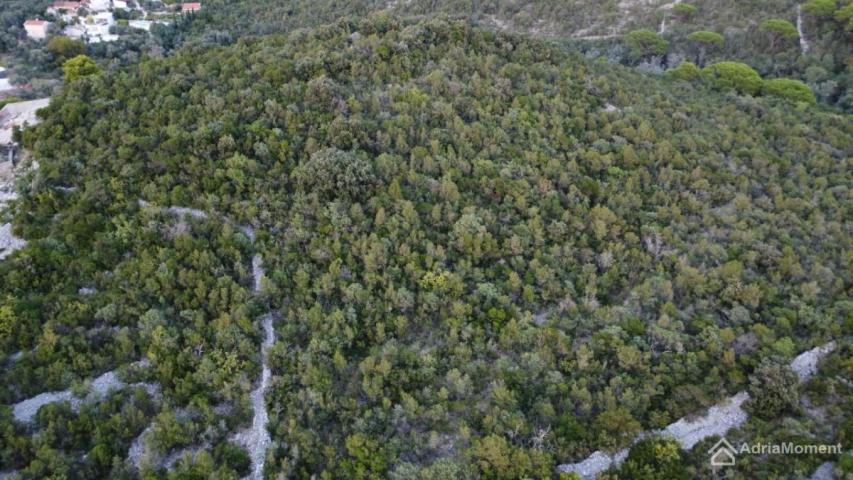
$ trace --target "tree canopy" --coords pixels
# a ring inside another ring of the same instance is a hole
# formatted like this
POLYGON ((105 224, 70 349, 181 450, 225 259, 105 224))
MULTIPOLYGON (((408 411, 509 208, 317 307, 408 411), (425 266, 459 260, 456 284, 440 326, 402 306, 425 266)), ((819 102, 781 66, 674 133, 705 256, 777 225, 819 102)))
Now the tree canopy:
POLYGON ((646 29, 630 31, 625 37, 625 42, 630 48, 632 53, 635 57, 640 58, 652 55, 662 55, 666 53, 668 46, 668 42, 657 33, 646 29))
POLYGON ((782 19, 769 19, 762 22, 759 27, 759 31, 767 33, 770 37, 770 49, 774 48, 778 45, 780 41, 789 40, 795 40, 799 38, 799 33, 797 29, 790 21, 782 19))
POLYGON ((688 38, 693 41, 707 46, 722 46, 725 42, 725 37, 715 32, 705 31, 697 31, 690 34, 688 38))
POLYGON ((745 64, 737 62, 722 62, 706 66, 703 70, 703 75, 707 79, 715 86, 722 89, 733 89, 741 93, 753 95, 757 94, 760 90, 763 84, 762 77, 752 68, 745 64))
POLYGON ((63 71, 67 82, 74 82, 86 77, 96 75, 101 72, 101 70, 95 61, 89 57, 81 54, 69 59, 63 63, 63 71))
MULTIPOLYGON (((403 19, 382 13, 280 34, 226 41, 227 32, 207 33, 214 46, 190 43, 173 55, 103 72, 65 86, 42 113, 43 122, 22 135, 39 167, 25 178, 9 213, 14 233, 29 242, 0 263, 0 348, 3 354, 0 460, 27 478, 241 478, 248 473, 247 449, 235 439, 253 423, 253 390, 262 374, 264 319, 271 319, 274 342, 267 355, 270 448, 263 452, 266 478, 461 479, 556 478, 556 464, 581 460, 597 450, 629 448, 641 431, 655 430, 746 388, 759 404, 780 411, 792 431, 842 436, 790 418, 798 413, 791 375, 779 359, 849 333, 850 159, 853 154, 853 125, 845 115, 754 96, 765 84, 747 65, 718 63, 703 69, 707 81, 673 82, 608 62, 595 62, 554 43, 472 26, 467 19, 403 19), (8 406, 45 392, 79 393, 80 402, 61 401, 41 407, 31 424, 17 419, 8 406), (85 400, 93 380, 112 371, 127 384, 96 401, 85 400), (154 465, 136 465, 127 457, 142 434, 154 465)), ((629 475, 705 475, 708 457, 696 459, 657 439, 632 450, 629 475)), ((849 370, 850 346, 839 341, 839 353, 811 390, 828 391, 826 415, 843 419, 850 396, 838 376, 849 370)), ((787 462, 754 467, 760 478, 784 475, 787 462)), ((773 417, 749 427, 760 434, 773 417)), ((213 21, 202 9, 193 22, 213 21)))
POLYGON ((835 13, 838 8, 835 0, 810 0, 803 4, 802 10, 807 13, 819 17, 830 17, 835 13))
POLYGON ((811 89, 805 84, 799 81, 790 79, 769 79, 764 82, 762 86, 762 91, 767 94, 793 101, 798 101, 810 104, 815 104, 816 100, 815 96, 811 89))

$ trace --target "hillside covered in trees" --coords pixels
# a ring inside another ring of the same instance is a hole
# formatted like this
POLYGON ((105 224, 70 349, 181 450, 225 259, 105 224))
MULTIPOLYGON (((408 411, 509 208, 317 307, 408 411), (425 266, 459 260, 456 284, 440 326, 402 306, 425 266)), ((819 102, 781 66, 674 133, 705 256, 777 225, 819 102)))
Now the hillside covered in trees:
MULTIPOLYGON (((849 117, 773 97, 743 96, 717 82, 656 78, 584 57, 543 41, 477 28, 458 20, 401 20, 379 13, 276 36, 243 38, 226 47, 191 46, 172 56, 74 81, 43 112, 44 122, 23 135, 39 166, 21 185, 21 197, 14 205, 14 228, 29 244, 0 264, 0 350, 5 356, 0 395, 0 464, 24 478, 238 478, 250 473, 250 455, 234 437, 252 423, 251 391, 260 375, 261 318, 272 318, 275 342, 269 352, 270 387, 265 395, 272 445, 265 453, 265 478, 458 479, 558 478, 556 465, 580 460, 596 450, 626 448, 641 430, 659 428, 748 387, 756 416, 743 431, 766 436, 797 434, 832 443, 852 439, 850 411, 850 165, 853 130, 849 117), (801 394, 822 408, 824 422, 815 421, 792 399, 787 364, 797 353, 833 339, 841 346, 801 394), (65 389, 83 400, 50 403, 25 422, 12 406, 36 395, 65 389), (125 386, 92 403, 100 376, 115 371, 125 386), (254 255, 267 271, 259 282, 254 255)), ((735 478, 811 472, 824 458, 785 458, 744 463, 735 478)), ((666 466, 692 478, 710 476, 702 445, 667 458, 666 466)), ((657 478, 641 443, 620 478, 657 478)))
POLYGON ((647 72, 659 73, 688 61, 700 66, 721 61, 745 62, 766 78, 792 78, 807 84, 820 102, 853 112, 853 22, 853 3, 849 0, 776 0, 754 1, 706 0, 701 2, 658 0, 589 1, 585 0, 533 1, 409 0, 405 1, 369 0, 348 1, 326 0, 311 2, 264 0, 249 2, 237 0, 210 0, 202 13, 186 24, 180 35, 181 41, 205 45, 226 44, 242 36, 282 32, 328 23, 344 15, 360 16, 382 10, 401 17, 426 17, 443 14, 466 19, 485 28, 557 40, 588 55, 642 68, 647 72), (655 36, 661 49, 633 49, 631 34, 640 31, 655 36))
MULTIPOLYGON (((462 18, 484 28, 551 39, 591 57, 600 57, 657 75, 688 62, 702 66, 723 61, 743 62, 768 79, 796 80, 811 90, 817 102, 848 112, 853 111, 853 22, 852 0, 779 0, 751 1, 707 0, 700 2, 657 0, 592 1, 584 0, 537 1, 405 0, 319 0, 310 2, 286 0, 208 0, 199 12, 173 17, 168 24, 153 25, 150 34, 119 25, 116 32, 123 34, 117 42, 85 45, 85 52, 105 67, 115 69, 139 62, 140 58, 165 56, 185 45, 206 48, 229 45, 246 35, 278 34, 329 23, 343 16, 360 17, 381 11, 400 17, 426 18, 439 15, 462 18)), ((26 40, 20 22, 43 11, 48 1, 30 2, 11 0, 0 14, 0 23, 8 26, 0 37, 0 63, 7 67, 15 84, 27 84, 26 96, 45 96, 56 88, 64 56, 45 42, 26 40)), ((163 5, 159 0, 144 0, 139 3, 149 8, 163 5)))

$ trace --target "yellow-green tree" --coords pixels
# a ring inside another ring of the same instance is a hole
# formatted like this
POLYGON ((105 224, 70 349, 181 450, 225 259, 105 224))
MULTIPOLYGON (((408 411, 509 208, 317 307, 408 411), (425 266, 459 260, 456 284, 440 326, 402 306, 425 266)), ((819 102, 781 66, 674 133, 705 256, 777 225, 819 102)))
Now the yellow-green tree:
POLYGON ((63 70, 66 82, 71 83, 76 81, 82 78, 99 74, 102 71, 95 61, 85 55, 78 55, 63 63, 63 70))

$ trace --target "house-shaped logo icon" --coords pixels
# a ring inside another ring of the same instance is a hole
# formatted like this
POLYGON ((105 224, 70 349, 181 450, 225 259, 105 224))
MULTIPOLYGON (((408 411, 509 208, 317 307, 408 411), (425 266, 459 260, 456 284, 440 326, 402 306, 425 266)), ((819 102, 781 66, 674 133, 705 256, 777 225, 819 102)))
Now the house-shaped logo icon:
POLYGON ((712 467, 735 466, 736 449, 724 438, 722 438, 707 452, 710 456, 710 463, 712 467))

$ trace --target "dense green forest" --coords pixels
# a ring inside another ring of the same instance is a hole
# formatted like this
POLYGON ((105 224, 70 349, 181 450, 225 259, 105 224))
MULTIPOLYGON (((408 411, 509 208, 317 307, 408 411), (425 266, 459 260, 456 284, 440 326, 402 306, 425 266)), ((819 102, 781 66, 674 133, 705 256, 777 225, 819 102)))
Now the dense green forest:
MULTIPOLYGON (((266 453, 265 478, 378 479, 479 479, 558 478, 555 465, 582 459, 595 450, 627 447, 641 430, 660 428, 739 390, 750 389, 754 416, 738 435, 849 442, 851 431, 850 181, 853 127, 850 117, 772 95, 740 95, 741 70, 721 65, 692 76, 652 77, 536 39, 473 27, 463 19, 401 20, 385 12, 263 38, 202 27, 217 18, 214 7, 189 24, 204 31, 211 43, 192 42, 171 56, 84 78, 67 86, 43 113, 44 122, 23 136, 40 168, 21 181, 21 197, 14 205, 14 229, 30 243, 0 264, 0 349, 6 356, 0 391, 0 460, 23 478, 240 478, 249 472, 249 458, 232 436, 251 423, 250 391, 260 372, 261 315, 275 313, 271 387, 266 396, 272 445, 266 453), (92 389, 87 380, 116 369, 125 381, 156 384, 158 396, 139 388, 121 389, 95 404, 62 402, 40 408, 33 424, 18 421, 8 406, 45 391, 92 389), (841 346, 799 392, 825 415, 821 422, 802 409, 786 365, 797 353, 835 338, 841 346), (151 460, 138 470, 126 459, 135 439, 150 428, 149 447, 161 455, 189 452, 170 470, 151 460), (252 256, 261 255, 267 272, 259 294, 252 294, 252 256), (195 207, 208 215, 174 215, 151 206, 195 207)), ((704 443, 685 453, 642 441, 613 478, 710 477, 704 443)), ((825 459, 851 472, 850 458, 755 458, 732 471, 731 478, 787 478, 789 472, 806 475, 825 459)), ((257 8, 240 2, 234 14, 257 8)))
MULTIPOLYGON (((565 0, 558 1, 438 0, 321 0, 309 2, 288 0, 208 0, 200 13, 179 17, 170 25, 156 25, 150 34, 121 27, 122 38, 117 42, 89 45, 86 53, 114 69, 138 62, 141 57, 159 57, 185 45, 207 48, 232 44, 245 35, 264 35, 323 25, 344 16, 362 16, 382 10, 401 17, 426 17, 443 14, 466 19, 485 28, 554 39, 591 57, 601 57, 657 74, 688 61, 702 66, 723 61, 736 61, 748 64, 765 78, 795 79, 807 85, 820 103, 853 112, 853 26, 853 0, 776 0, 754 1, 713 0, 691 3, 629 0, 611 1, 565 0), (658 36, 663 49, 639 52, 631 45, 631 33, 645 30, 658 36)), ((60 74, 54 55, 39 42, 23 41, 22 19, 42 11, 47 2, 23 2, 15 0, 0 15, 0 23, 10 27, 0 38, 0 53, 10 52, 2 59, 11 69, 11 77, 18 83, 32 83, 37 96, 50 94, 60 74)), ((160 4, 155 0, 148 0, 142 4, 160 4)))
POLYGON ((211 0, 193 22, 187 23, 182 38, 186 41, 210 45, 233 41, 243 35, 281 32, 330 22, 343 15, 360 15, 382 9, 399 16, 429 16, 441 13, 468 19, 486 28, 516 32, 559 40, 589 56, 598 56, 659 73, 686 60, 701 64, 732 60, 748 63, 763 76, 771 78, 790 77, 807 83, 821 102, 849 111, 853 110, 853 72, 850 67, 853 56, 853 30, 850 26, 853 10, 851 0, 809 0, 801 3, 793 0, 752 1, 710 0, 696 3, 648 2, 630 0, 593 2, 585 0, 520 2, 473 0, 392 1, 364 0, 343 2, 336 0, 309 2, 270 0, 249 2, 237 0, 211 0), (662 51, 647 55, 633 55, 626 35, 640 28, 656 32, 668 44, 662 51), (711 32, 721 37, 718 42, 705 42, 690 36, 697 32, 711 32), (793 30, 782 36, 766 27, 766 22, 778 22, 793 30), (801 27, 809 50, 804 51, 797 30, 798 6, 802 6, 801 27))

